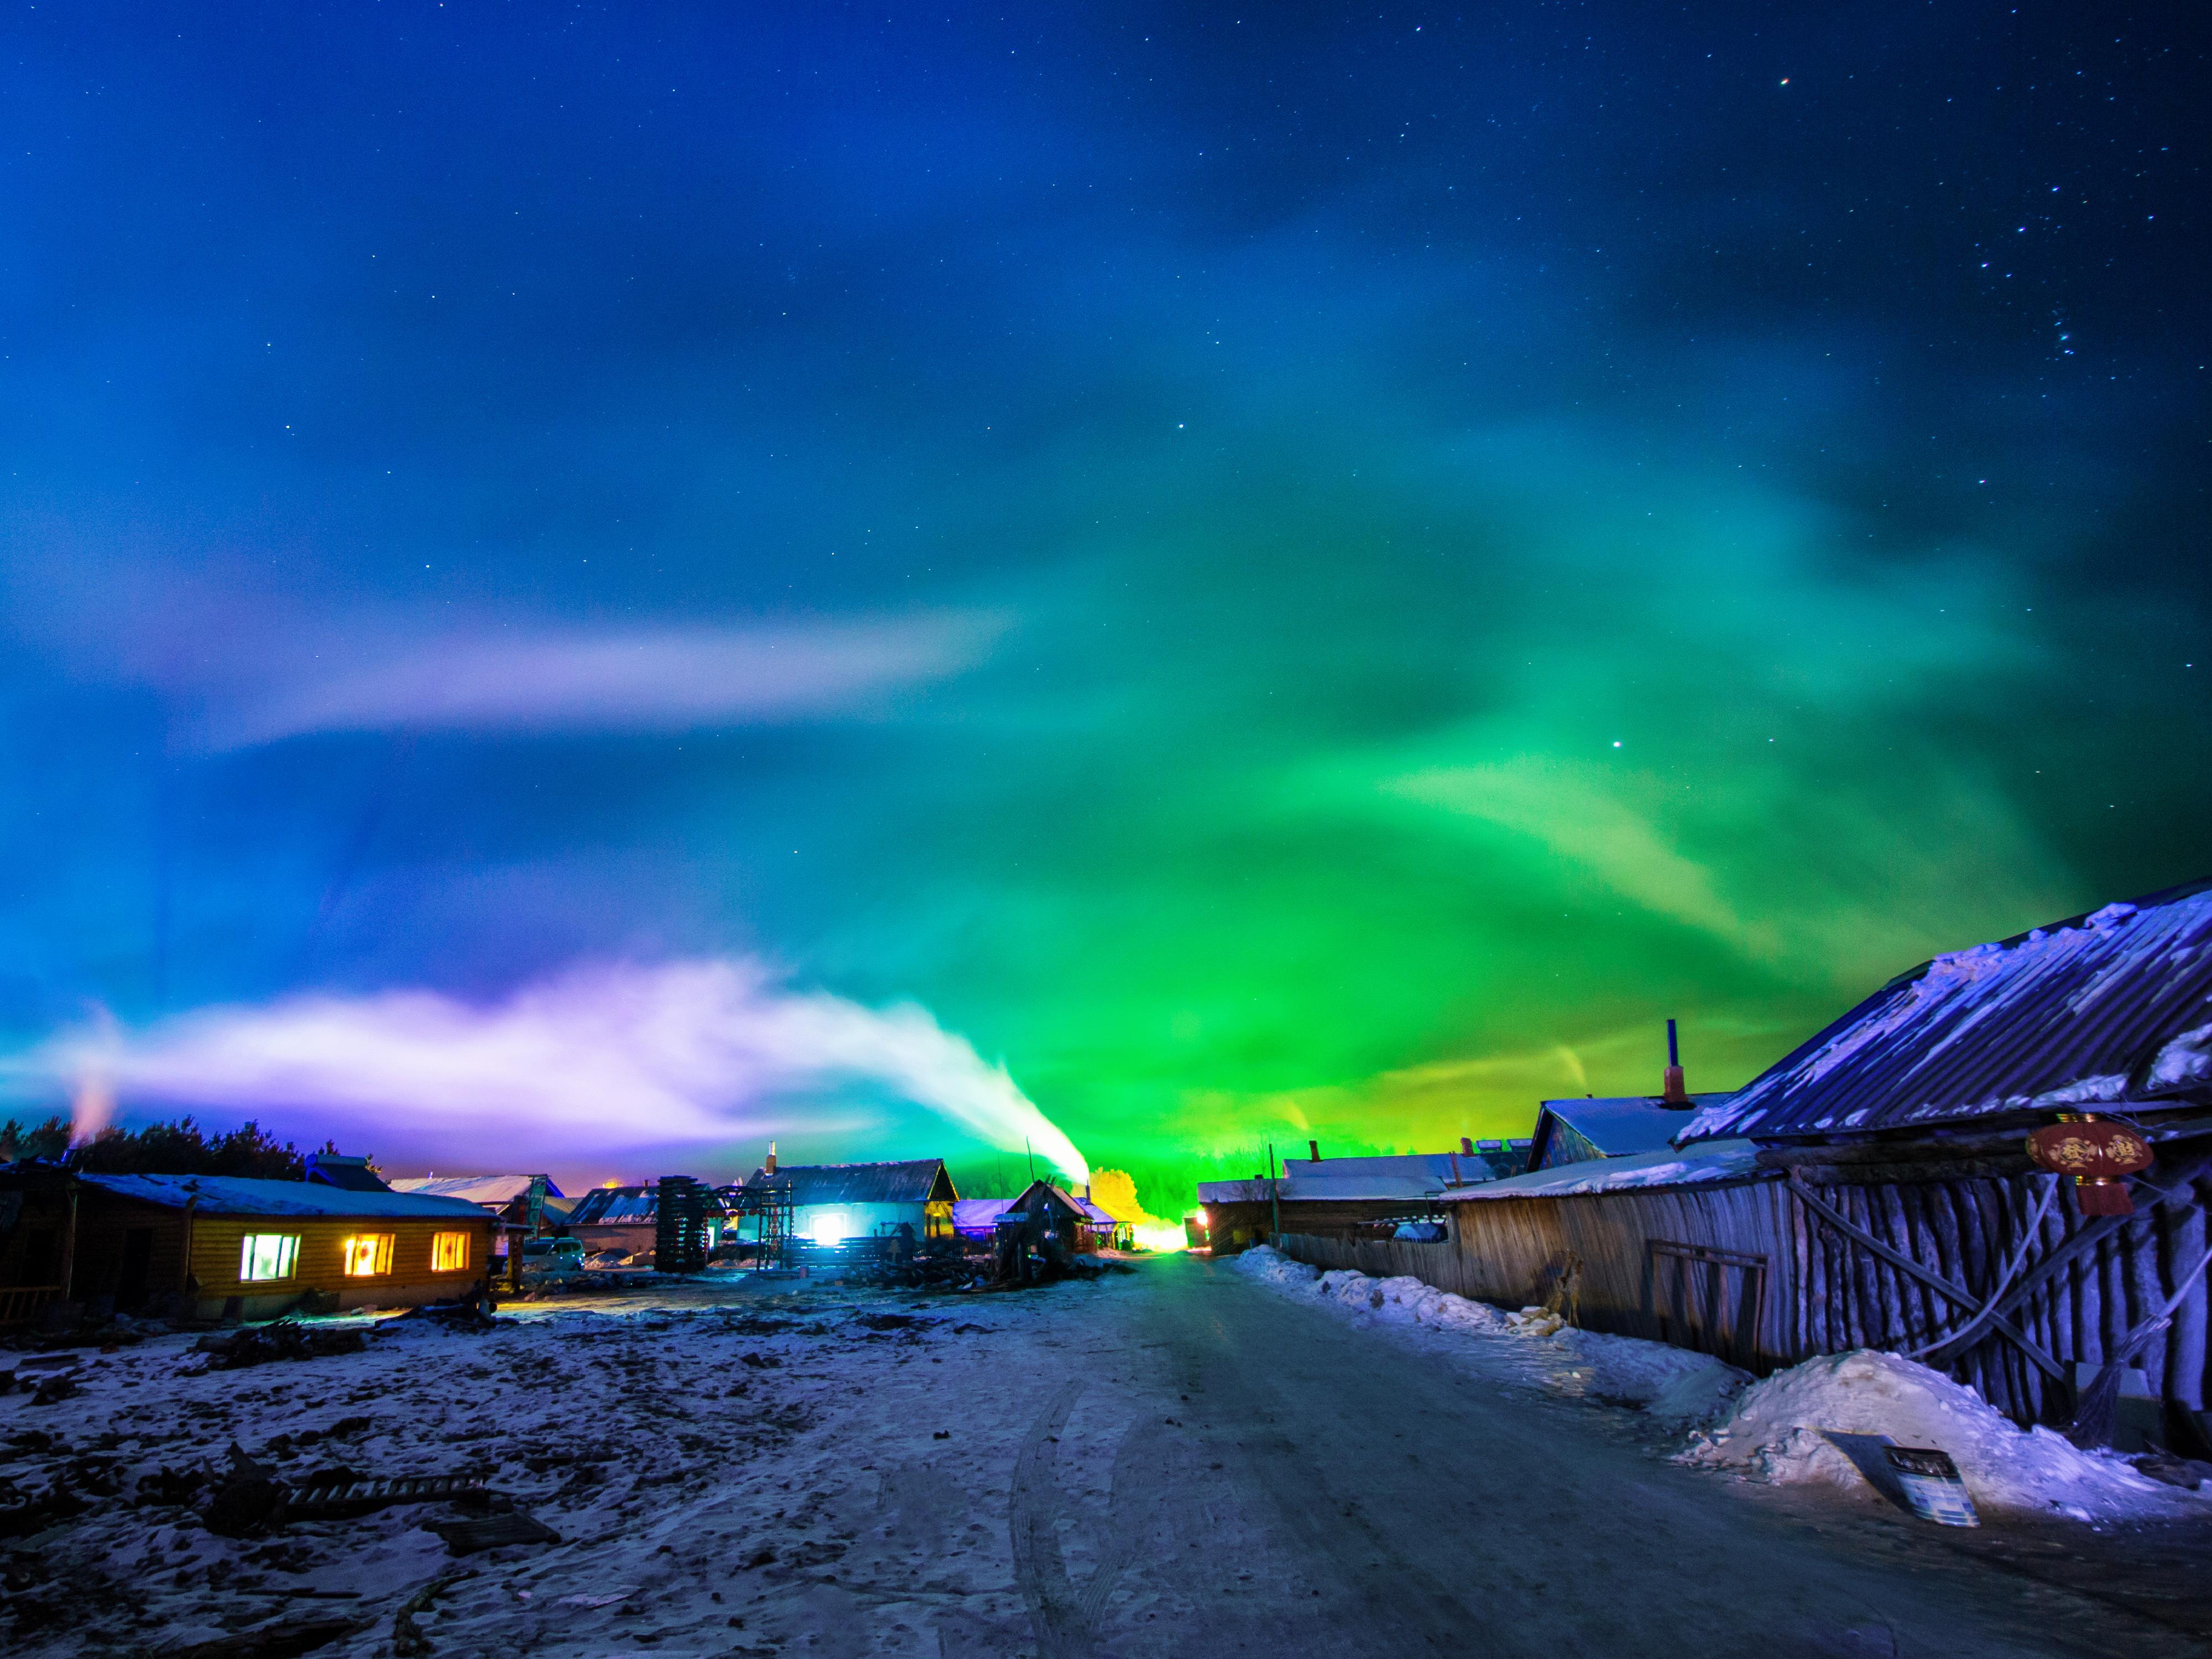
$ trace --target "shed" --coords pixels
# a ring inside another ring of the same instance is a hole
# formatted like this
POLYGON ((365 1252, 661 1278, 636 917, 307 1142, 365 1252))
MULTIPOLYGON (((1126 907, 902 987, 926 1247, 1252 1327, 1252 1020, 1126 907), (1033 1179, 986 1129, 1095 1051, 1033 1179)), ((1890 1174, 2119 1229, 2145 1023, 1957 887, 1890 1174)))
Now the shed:
POLYGON ((999 1218, 994 1232, 999 1277, 1003 1282, 1028 1283, 1064 1273, 1076 1256, 1090 1246, 1097 1227, 1080 1200, 1051 1183, 1040 1180, 1032 1182, 999 1218))
POLYGON ((1733 1097, 1726 1093, 1692 1095, 1678 1105, 1657 1097, 1574 1097, 1541 1101, 1526 1168, 1544 1169, 1595 1159, 1627 1157, 1662 1149, 1684 1128, 1692 1111, 1702 1106, 1723 1103, 1733 1097))
POLYGON ((192 1176, 88 1174, 19 1166, 0 1172, 0 1193, 13 1196, 15 1215, 0 1241, 0 1317, 32 1318, 45 1300, 101 1302, 123 1309, 167 1308, 191 1316, 264 1318, 308 1304, 330 1309, 413 1304, 465 1294, 484 1282, 493 1223, 479 1208, 456 1200, 391 1192, 349 1190, 325 1183, 192 1176))
POLYGON ((830 1244, 848 1237, 897 1237, 902 1227, 917 1242, 951 1237, 957 1194, 942 1159, 814 1165, 778 1165, 772 1156, 742 1184, 750 1190, 781 1187, 788 1191, 793 1234, 830 1244))

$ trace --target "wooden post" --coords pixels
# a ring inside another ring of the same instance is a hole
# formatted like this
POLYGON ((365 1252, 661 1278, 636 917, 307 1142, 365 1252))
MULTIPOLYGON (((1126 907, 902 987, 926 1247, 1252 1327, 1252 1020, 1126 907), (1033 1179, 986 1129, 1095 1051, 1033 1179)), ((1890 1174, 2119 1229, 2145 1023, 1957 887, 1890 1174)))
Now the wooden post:
POLYGON ((75 1262, 79 1200, 79 1182, 73 1170, 67 1176, 67 1204, 58 1273, 58 1300, 64 1304, 70 1303, 75 1262))

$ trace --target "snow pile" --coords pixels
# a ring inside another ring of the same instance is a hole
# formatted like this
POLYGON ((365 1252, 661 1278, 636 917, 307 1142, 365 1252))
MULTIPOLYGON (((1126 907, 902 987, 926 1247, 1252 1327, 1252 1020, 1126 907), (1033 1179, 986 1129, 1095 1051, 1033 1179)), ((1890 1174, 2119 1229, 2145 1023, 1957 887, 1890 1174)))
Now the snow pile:
POLYGON ((1727 1418, 1711 1431, 1695 1432, 1678 1462, 1735 1470, 1771 1484, 1826 1483, 1856 1490, 1867 1478, 1830 1435, 1868 1436, 1904 1445, 1939 1449, 1951 1455, 1974 1502, 1983 1510, 2059 1510, 2079 1518, 2164 1505, 2172 1492, 2139 1475, 2117 1456, 2087 1454, 2045 1427, 2022 1431, 1971 1390, 1922 1364, 1885 1352, 1863 1350, 1812 1358, 1757 1383, 1745 1392, 1727 1418))
POLYGON ((1261 1282, 1281 1286, 1304 1288, 1316 1278, 1316 1270, 1309 1265, 1296 1261, 1267 1246, 1261 1244, 1231 1258, 1227 1265, 1236 1271, 1261 1282))
POLYGON ((1347 1308, 1364 1312, 1381 1310, 1385 1305, 1386 1298, 1380 1282, 1355 1270, 1333 1270, 1322 1273, 1316 1289, 1324 1298, 1337 1301, 1347 1308))
POLYGON ((1747 1374, 1710 1355, 1653 1342, 1568 1328, 1558 1330, 1534 1356, 1549 1387, 1604 1403, 1638 1407, 1657 1419, 1682 1426, 1711 1418, 1750 1380, 1747 1374))

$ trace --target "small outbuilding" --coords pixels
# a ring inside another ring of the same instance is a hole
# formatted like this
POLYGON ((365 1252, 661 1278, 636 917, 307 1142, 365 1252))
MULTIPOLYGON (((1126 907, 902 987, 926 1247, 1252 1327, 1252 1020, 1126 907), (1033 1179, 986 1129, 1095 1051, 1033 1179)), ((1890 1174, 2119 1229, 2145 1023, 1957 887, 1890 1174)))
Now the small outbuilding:
POLYGON ((1076 1255, 1093 1247, 1097 1225, 1081 1200, 1043 1180, 1035 1181, 999 1216, 994 1233, 998 1278, 1003 1282, 1026 1283, 1064 1273, 1076 1255))

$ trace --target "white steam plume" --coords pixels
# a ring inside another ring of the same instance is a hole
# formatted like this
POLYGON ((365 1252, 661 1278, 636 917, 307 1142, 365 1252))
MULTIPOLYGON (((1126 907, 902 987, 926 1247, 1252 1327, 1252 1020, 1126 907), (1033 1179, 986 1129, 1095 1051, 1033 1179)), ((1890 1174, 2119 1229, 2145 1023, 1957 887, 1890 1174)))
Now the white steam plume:
POLYGON ((1023 1094, 1009 1075, 913 1003, 873 1010, 832 994, 788 993, 754 961, 701 958, 651 966, 612 964, 570 971, 482 1007, 428 991, 296 997, 259 1006, 219 1006, 173 1018, 137 1033, 103 1024, 58 1036, 4 1067, 31 1082, 100 1078, 121 1100, 266 1115, 322 1134, 320 1125, 398 1137, 447 1158, 459 1156, 540 1167, 650 1147, 717 1144, 799 1126, 786 1103, 807 1091, 866 1082, 935 1113, 988 1143, 1011 1150, 1024 1144, 1072 1180, 1088 1180, 1088 1165, 1070 1139, 1023 1094))

